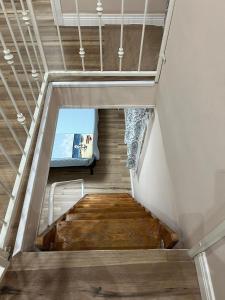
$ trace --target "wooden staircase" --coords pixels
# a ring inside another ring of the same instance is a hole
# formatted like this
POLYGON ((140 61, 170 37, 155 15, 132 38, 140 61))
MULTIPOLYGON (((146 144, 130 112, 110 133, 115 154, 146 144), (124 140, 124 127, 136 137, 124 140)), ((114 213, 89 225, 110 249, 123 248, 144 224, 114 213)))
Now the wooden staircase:
POLYGON ((72 208, 36 239, 36 247, 45 251, 64 251, 87 250, 114 250, 137 249, 148 249, 171 248, 177 243, 178 239, 177 235, 166 226, 148 212, 128 194, 90 194, 85 196, 72 208))
POLYGON ((168 248, 173 246, 177 240, 176 234, 149 213, 128 194, 98 194, 96 195, 87 195, 83 198, 72 208, 37 238, 37 244, 40 249, 49 251, 23 252, 12 257, 10 266, 0 286, 0 299, 5 300, 14 298, 18 300, 31 299, 47 299, 51 300, 62 299, 74 299, 85 300, 92 299, 163 300, 167 299, 176 300, 201 300, 195 265, 185 249, 142 249, 146 248, 160 248, 163 243, 168 248))

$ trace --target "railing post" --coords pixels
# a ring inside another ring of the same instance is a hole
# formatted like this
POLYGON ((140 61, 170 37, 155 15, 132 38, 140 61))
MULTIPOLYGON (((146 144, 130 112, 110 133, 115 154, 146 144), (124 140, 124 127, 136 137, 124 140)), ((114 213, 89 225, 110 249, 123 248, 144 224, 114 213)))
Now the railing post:
POLYGON ((3 47, 4 58, 7 64, 9 64, 12 70, 13 74, 15 78, 20 91, 23 99, 24 101, 31 118, 33 121, 33 115, 29 104, 26 96, 24 92, 17 74, 17 72, 14 66, 14 61, 13 59, 14 57, 11 52, 10 49, 7 48, 1 32, 0 33, 0 41, 3 47))
POLYGON ((25 123, 26 120, 24 116, 20 111, 13 96, 7 83, 0 69, 0 77, 3 83, 11 101, 16 111, 17 115, 17 121, 18 121, 20 125, 22 125, 27 135, 28 136, 29 136, 29 132, 27 127, 25 123))
POLYGON ((5 8, 4 2, 1 0, 0 1, 0 2, 3 12, 7 25, 9 30, 15 47, 21 64, 23 70, 29 87, 31 91, 32 96, 36 104, 36 98, 33 89, 32 85, 28 76, 24 62, 19 48, 16 40, 15 35, 12 28, 11 23, 10 23, 8 15, 5 8))
POLYGON ((82 67, 83 71, 85 71, 84 56, 85 58, 85 51, 83 47, 82 38, 80 22, 80 16, 79 11, 78 0, 75 0, 76 13, 77 17, 78 30, 80 46, 79 54, 81 59, 82 67))
POLYGON ((24 150, 17 136, 10 123, 10 122, 6 116, 3 110, 2 109, 1 107, 0 109, 0 113, 5 123, 13 137, 16 143, 21 151, 22 154, 25 154, 24 150))
POLYGON ((0 179, 0 185, 8 196, 11 198, 15 198, 14 197, 12 194, 2 181, 0 179))
POLYGON ((121 26, 120 41, 120 45, 118 50, 119 64, 119 71, 122 71, 122 62, 124 54, 123 43, 123 38, 124 22, 124 0, 121 0, 121 26))
POLYGON ((41 75, 42 81, 43 79, 43 74, 39 60, 36 48, 34 41, 32 31, 31 33, 30 22, 29 11, 26 10, 24 5, 23 0, 20 0, 20 2, 22 9, 22 18, 26 26, 27 26, 28 32, 31 42, 34 53, 38 67, 39 71, 41 75))
POLYGON ((10 165, 18 175, 19 173, 18 169, 15 164, 16 163, 14 163, 9 155, 1 143, 0 144, 0 150, 10 165))
POLYGON ((96 10, 98 15, 99 31, 99 42, 100 58, 100 69, 102 73, 103 70, 103 53, 102 36, 102 18, 103 8, 101 0, 97 0, 97 6, 96 10))
POLYGON ((146 20, 148 5, 148 0, 145 0, 144 16, 143 24, 142 29, 141 42, 139 55, 138 70, 139 71, 141 70, 141 66, 143 51, 144 38, 145 34, 146 20))
MULTIPOLYGON (((17 22, 18 28, 20 32, 26 51, 28 58, 30 64, 32 69, 31 72, 32 77, 35 82, 36 82, 39 93, 40 91, 40 84, 38 80, 39 80, 39 74, 36 70, 32 61, 30 51, 28 47, 27 42, 25 38, 25 36, 22 29, 18 15, 15 4, 13 0, 11 0, 11 3, 14 14, 17 22)), ((37 101, 35 101, 35 102, 37 106, 37 101)))
POLYGON ((31 18, 31 23, 32 21, 33 28, 37 42, 40 54, 42 61, 42 62, 44 69, 45 72, 48 72, 48 67, 47 62, 44 51, 38 27, 34 11, 33 7, 32 2, 31 0, 26 0, 28 8, 31 18))
POLYGON ((67 68, 66 64, 64 51, 63 46, 61 34, 60 30, 55 13, 56 8, 55 7, 55 0, 50 0, 51 4, 52 12, 54 18, 57 31, 58 38, 60 46, 60 47, 62 58, 64 69, 67 70, 67 68))

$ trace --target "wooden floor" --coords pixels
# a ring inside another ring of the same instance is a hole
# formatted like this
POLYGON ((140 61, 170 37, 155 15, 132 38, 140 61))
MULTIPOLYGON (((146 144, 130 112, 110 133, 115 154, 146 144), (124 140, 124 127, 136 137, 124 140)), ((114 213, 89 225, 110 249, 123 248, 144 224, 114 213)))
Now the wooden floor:
POLYGON ((123 300, 201 300, 194 262, 190 260, 185 250, 117 250, 115 251, 97 251, 53 252, 24 253, 13 258, 10 270, 6 274, 0 287, 0 298, 3 300, 61 300, 65 299, 72 300, 108 299, 123 300))
MULTIPOLYGON (((94 175, 90 175, 90 169, 80 167, 60 168, 51 168, 49 173, 48 186, 46 190, 45 200, 43 206, 40 222, 39 232, 42 232, 47 226, 48 201, 49 195, 49 187, 52 182, 63 181, 77 179, 84 179, 85 193, 97 193, 102 192, 106 193, 119 192, 130 193, 131 191, 129 170, 126 166, 127 148, 124 142, 124 111, 115 109, 102 109, 104 110, 99 110, 98 143, 100 154, 100 160, 96 162, 96 165, 94 169, 94 175)), ((80 187, 76 184, 69 184, 65 186, 60 186, 56 189, 54 218, 56 219, 59 217, 76 203, 80 198, 80 187)))

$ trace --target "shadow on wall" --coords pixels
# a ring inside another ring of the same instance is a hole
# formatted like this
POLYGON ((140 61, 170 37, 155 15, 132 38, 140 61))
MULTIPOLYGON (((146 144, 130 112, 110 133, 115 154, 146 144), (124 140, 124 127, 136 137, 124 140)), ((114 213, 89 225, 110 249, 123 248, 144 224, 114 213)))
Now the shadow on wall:
POLYGON ((187 232, 191 223, 193 230, 189 236, 183 234, 183 239, 185 243, 186 247, 191 247, 201 239, 203 238, 225 219, 225 169, 218 169, 215 174, 213 183, 214 191, 214 201, 212 206, 208 209, 208 213, 204 215, 200 213, 189 213, 180 215, 178 220, 180 228, 183 228, 183 232, 187 232))

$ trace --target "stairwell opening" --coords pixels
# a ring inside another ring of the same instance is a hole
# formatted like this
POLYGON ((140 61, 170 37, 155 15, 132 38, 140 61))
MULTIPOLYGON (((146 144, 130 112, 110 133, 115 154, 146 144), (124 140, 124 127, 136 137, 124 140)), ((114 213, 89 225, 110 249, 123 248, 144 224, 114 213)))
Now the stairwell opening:
POLYGON ((57 115, 59 107, 83 107, 103 109, 120 109, 126 107, 146 107, 150 108, 154 106, 155 83, 151 81, 126 82, 128 81, 112 82, 93 82, 51 83, 49 84, 46 96, 45 103, 35 151, 30 174, 17 236, 15 245, 14 254, 23 251, 31 251, 34 247, 34 242, 38 232, 38 227, 42 205, 44 197, 45 189, 47 183, 50 160, 57 120, 57 115), (139 104, 135 104, 137 99, 140 99, 139 104))

